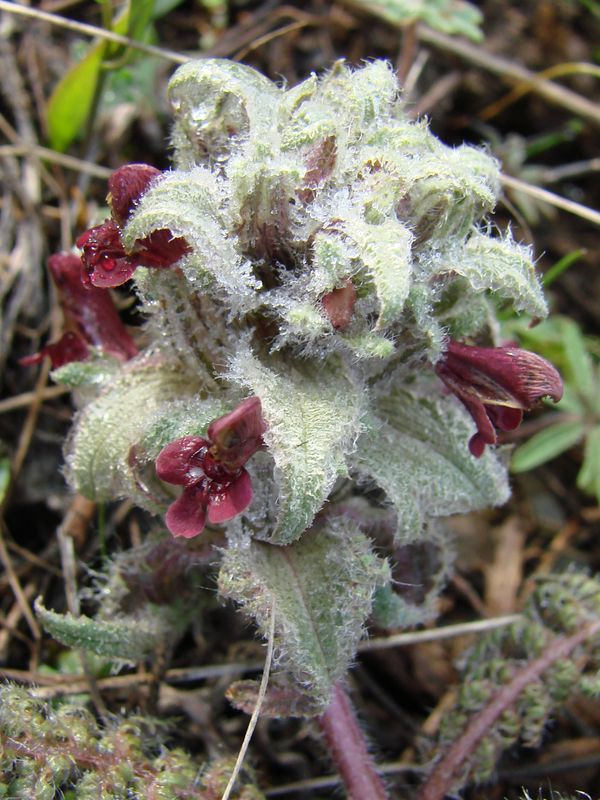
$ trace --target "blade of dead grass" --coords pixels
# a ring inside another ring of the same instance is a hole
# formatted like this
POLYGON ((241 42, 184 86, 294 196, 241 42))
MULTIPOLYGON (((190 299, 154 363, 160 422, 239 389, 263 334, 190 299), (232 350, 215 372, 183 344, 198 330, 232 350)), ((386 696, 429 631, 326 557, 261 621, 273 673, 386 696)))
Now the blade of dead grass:
POLYGON ((39 625, 33 614, 26 595, 21 585, 12 563, 6 544, 4 536, 4 522, 0 517, 0 561, 4 568, 10 586, 13 592, 22 614, 26 621, 35 640, 41 639, 41 630, 39 625))
POLYGON ((552 104, 557 105, 600 126, 600 106, 575 92, 534 73, 514 61, 492 54, 482 48, 455 37, 444 34, 424 26, 418 26, 418 34, 420 41, 458 56, 473 65, 499 76, 510 83, 526 86, 528 91, 534 92, 552 104))
POLYGON ((505 174, 501 174, 500 179, 502 184, 507 187, 523 192, 530 196, 548 203, 562 210, 566 211, 590 222, 596 225, 600 225, 600 212, 565 198, 547 190, 520 180, 511 176, 505 174))
POLYGON ((249 724, 231 775, 221 800, 228 800, 236 782, 244 760, 254 731, 259 717, 260 711, 266 695, 273 655, 274 646, 275 618, 276 611, 274 603, 272 604, 269 626, 267 648, 263 673, 254 710, 250 719, 249 724))
MULTIPOLYGON (((571 75, 591 75, 600 79, 600 66, 583 62, 568 62, 555 65, 534 74, 535 80, 556 78, 571 75)), ((489 104, 478 115, 482 120, 487 121, 503 111, 521 98, 534 90, 534 82, 523 82, 514 87, 507 95, 489 104)))
POLYGON ((30 18, 49 23, 83 35, 101 39, 135 49, 142 52, 181 64, 185 63, 191 59, 183 54, 168 49, 146 44, 92 25, 72 20, 34 8, 18 5, 7 0, 0 0, 0 10, 13 14, 30 18))
POLYGON ((42 146, 36 146, 16 145, 10 145, 0 146, 0 157, 5 156, 28 156, 32 155, 42 160, 79 172, 83 172, 98 178, 105 180, 114 172, 109 168, 62 153, 53 150, 42 146))

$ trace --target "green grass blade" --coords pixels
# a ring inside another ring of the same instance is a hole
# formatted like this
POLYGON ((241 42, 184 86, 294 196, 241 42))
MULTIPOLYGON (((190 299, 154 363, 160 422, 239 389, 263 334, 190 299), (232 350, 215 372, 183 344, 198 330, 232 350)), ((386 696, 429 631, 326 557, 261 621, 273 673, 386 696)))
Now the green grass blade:
POLYGON ((581 440, 584 434, 584 424, 579 421, 557 423, 539 432, 516 450, 513 456, 511 467, 513 473, 525 472, 549 461, 567 450, 581 440))
POLYGON ((97 87, 104 51, 104 43, 100 43, 92 48, 85 57, 65 74, 54 90, 48 103, 47 120, 50 147, 60 152, 67 150, 83 128, 89 116, 97 87))

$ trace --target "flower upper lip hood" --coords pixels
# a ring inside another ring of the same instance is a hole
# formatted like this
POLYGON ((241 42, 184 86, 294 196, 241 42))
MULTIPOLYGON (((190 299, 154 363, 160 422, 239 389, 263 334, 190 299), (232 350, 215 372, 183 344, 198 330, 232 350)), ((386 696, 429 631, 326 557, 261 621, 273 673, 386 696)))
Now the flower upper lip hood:
POLYGON ((87 285, 104 288, 119 286, 129 280, 138 266, 165 268, 172 266, 190 250, 187 243, 182 237, 173 237, 168 229, 156 230, 149 235, 136 241, 133 252, 126 252, 121 240, 121 229, 127 222, 141 197, 162 173, 157 169, 145 164, 129 164, 117 169, 108 180, 108 200, 113 218, 90 229, 80 236, 76 243, 83 251, 82 259, 84 266, 83 280, 87 285))
POLYGON ((248 507, 253 497, 250 476, 243 466, 254 453, 263 448, 262 436, 266 429, 259 397, 250 397, 241 403, 231 412, 215 420, 209 425, 206 438, 195 436, 186 436, 172 442, 162 449, 156 461, 156 471, 159 478, 168 483, 184 486, 184 490, 180 497, 170 505, 165 518, 168 529, 175 536, 190 538, 202 533, 206 522, 217 523, 228 521, 248 507))
POLYGON ((107 200, 111 209, 113 220, 120 226, 124 226, 132 213, 139 198, 145 193, 152 183, 156 179, 162 174, 158 169, 146 164, 127 164, 116 170, 108 179, 108 191, 107 200))
POLYGON ((563 384, 559 373, 550 362, 538 355, 514 346, 496 347, 480 347, 468 345, 449 339, 445 354, 436 365, 436 372, 445 384, 463 403, 472 415, 479 431, 469 441, 469 449, 474 456, 481 457, 486 445, 497 444, 497 429, 504 431, 514 430, 522 421, 523 412, 532 408, 544 397, 549 397, 556 403, 562 398, 563 384))

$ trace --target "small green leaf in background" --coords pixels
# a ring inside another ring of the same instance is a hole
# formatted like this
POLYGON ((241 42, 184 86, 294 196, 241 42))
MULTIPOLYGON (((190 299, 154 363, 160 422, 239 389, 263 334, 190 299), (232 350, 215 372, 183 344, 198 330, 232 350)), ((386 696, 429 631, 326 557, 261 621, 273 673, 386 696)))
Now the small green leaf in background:
POLYGON ((484 39, 481 29, 483 18, 481 11, 472 4, 463 0, 350 0, 353 5, 359 7, 372 14, 394 24, 405 25, 420 21, 441 32, 453 35, 462 35, 478 43, 484 39))
MULTIPOLYGON (((110 58, 118 58, 124 48, 118 47, 116 51, 109 50, 112 46, 103 40, 93 45, 85 57, 69 69, 55 88, 48 103, 47 118, 49 145, 55 150, 63 152, 72 144, 84 127, 90 115, 102 75, 103 62, 110 51, 110 58)), ((152 21, 179 4, 180 0, 131 0, 126 8, 114 21, 111 27, 112 32, 122 35, 126 35, 135 40, 146 41, 153 33, 152 21)))
MULTIPOLYGON (((65 151, 77 137, 85 125, 92 110, 96 94, 99 90, 99 83, 101 79, 101 68, 108 49, 107 43, 102 40, 93 46, 82 60, 69 69, 53 91, 48 104, 47 119, 49 143, 52 148, 61 152, 65 151)), ((126 35, 129 27, 130 9, 128 6, 113 23, 112 31, 121 35, 126 35)))
POLYGON ((3 444, 0 442, 0 508, 3 504, 10 484, 11 476, 11 463, 10 459, 6 453, 3 444))
POLYGON ((577 484, 579 488, 591 494, 596 497, 598 503, 600 503, 600 427, 598 425, 591 430, 587 436, 586 441, 583 464, 577 478, 577 484))
POLYGON ((542 280, 542 285, 547 288, 564 272, 581 258, 587 251, 584 249, 580 249, 568 253, 553 264, 544 274, 542 280))
POLYGON ((71 68, 63 77, 54 90, 48 104, 47 117, 49 144, 55 151, 64 152, 74 140, 85 124, 89 116, 98 84, 99 74, 104 52, 104 42, 93 47, 84 59, 71 68))
POLYGON ((149 32, 152 20, 155 16, 155 4, 154 0, 130 0, 130 6, 128 30, 128 36, 133 39, 140 41, 145 40, 149 32))
POLYGON ((524 444, 519 447, 514 453, 511 465, 512 472, 517 473, 527 471, 547 462, 569 449, 576 444, 584 437, 585 427, 583 423, 577 420, 552 425, 536 434, 524 444))
POLYGON ((566 317, 561 319, 562 339, 570 375, 574 383, 574 387, 585 399, 592 399, 596 391, 593 368, 584 337, 578 324, 566 317))

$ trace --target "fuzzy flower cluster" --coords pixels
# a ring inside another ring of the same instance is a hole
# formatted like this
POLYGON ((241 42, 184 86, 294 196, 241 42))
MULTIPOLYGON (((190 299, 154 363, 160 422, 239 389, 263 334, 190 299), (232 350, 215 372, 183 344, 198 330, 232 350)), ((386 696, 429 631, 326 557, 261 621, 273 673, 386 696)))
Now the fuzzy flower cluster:
MULTIPOLYGON (((540 317, 546 309, 527 251, 506 237, 492 237, 478 224, 493 207, 498 189, 496 163, 479 149, 444 147, 423 125, 406 119, 392 70, 382 61, 354 71, 340 63, 321 80, 314 76, 293 89, 282 89, 248 68, 227 62, 207 61, 182 66, 171 81, 170 97, 175 116, 175 170, 164 173, 144 163, 121 166, 107 182, 111 218, 80 235, 81 258, 70 253, 51 257, 49 267, 60 294, 65 316, 65 336, 24 361, 32 364, 49 354, 55 367, 88 358, 90 345, 125 362, 137 354, 136 346, 117 316, 107 291, 143 273, 136 289, 150 318, 155 364, 178 365, 177 374, 197 363, 197 375, 189 375, 179 408, 189 396, 189 414, 183 413, 181 436, 154 444, 157 477, 164 483, 184 487, 181 496, 169 506, 165 521, 173 534, 188 537, 201 532, 206 524, 223 523, 247 509, 252 499, 251 478, 243 465, 256 450, 267 447, 274 459, 274 491, 280 496, 278 529, 289 528, 282 540, 294 540, 323 504, 343 463, 383 485, 384 455, 376 468, 359 436, 386 425, 386 442, 392 447, 394 423, 380 399, 413 384, 412 401, 449 405, 440 386, 460 399, 477 425, 467 446, 477 459, 543 397, 561 398, 561 377, 546 360, 513 347, 476 346, 477 339, 486 339, 493 293, 540 317), (195 406, 209 384, 224 402, 222 414, 207 418, 204 432, 195 433, 195 406), (293 450, 305 438, 304 468, 293 450), (232 440, 225 456, 222 430, 232 440), (301 510, 296 526, 290 521, 294 508, 301 510)), ((149 401, 149 420, 122 434, 131 450, 174 403, 174 398, 149 401)), ((130 398, 138 369, 133 363, 127 384, 130 398)), ((505 490, 487 488, 488 502, 494 502, 505 490)), ((448 512, 469 503, 449 501, 448 512)), ((432 513, 425 502, 420 518, 432 513)), ((72 460, 77 484, 77 455, 72 460)))
MULTIPOLYGON (((430 619, 452 560, 440 518, 504 503, 509 491, 501 433, 517 428, 524 414, 546 396, 558 401, 563 385, 554 367, 539 356, 496 340, 496 301, 540 319, 547 311, 529 249, 490 227, 488 219, 499 193, 498 164, 482 150, 468 146, 448 148, 406 113, 392 67, 379 60, 355 70, 340 62, 322 77, 312 76, 293 88, 282 87, 238 63, 207 59, 178 68, 170 82, 173 169, 162 172, 146 164, 124 165, 108 179, 109 218, 79 236, 78 253, 58 254, 48 261, 64 315, 64 335, 24 361, 52 360, 55 379, 76 388, 80 406, 66 448, 66 474, 74 489, 98 502, 126 497, 162 519, 173 537, 219 542, 219 590, 266 630, 276 606, 275 637, 279 667, 267 703, 277 715, 322 713, 345 674, 369 617, 384 627, 405 627, 430 619), (135 294, 146 325, 132 335, 121 323, 110 292, 125 283, 135 294)), ((168 631, 197 613, 192 582, 176 578, 189 551, 181 540, 154 577, 129 578, 132 596, 150 590, 168 631)), ((120 618, 124 654, 144 657, 156 623, 156 605, 147 629, 136 616, 120 618)), ((48 611, 45 624, 67 629, 75 623, 48 611)))
POLYGON ((496 340, 496 300, 539 319, 547 312, 529 249, 490 227, 488 219, 499 193, 498 164, 482 150, 468 146, 448 148, 406 113, 392 67, 379 60, 355 70, 342 63, 291 88, 279 86, 242 64, 209 59, 182 65, 171 78, 173 169, 163 172, 142 163, 120 167, 109 180, 110 218, 78 238, 81 255, 57 255, 49 264, 63 302, 66 339, 57 351, 50 344, 29 361, 51 356, 57 380, 87 389, 66 449, 68 481, 85 496, 102 501, 125 496, 164 520, 173 537, 193 538, 205 531, 223 540, 220 592, 239 603, 264 628, 274 601, 278 610, 277 642, 302 713, 318 713, 328 702, 334 682, 342 678, 370 614, 382 625, 401 626, 423 621, 431 612, 451 559, 437 519, 506 502, 509 493, 505 455, 496 453, 503 432, 513 430, 542 397, 561 398, 563 383, 553 365, 534 354, 496 340), (110 304, 110 290, 130 281, 146 320, 139 351, 110 304), (417 549, 423 553, 422 595, 417 603, 394 573, 417 549), (308 630, 332 645, 326 653, 306 640, 308 630), (386 525, 381 524, 381 497, 386 499, 386 525))

